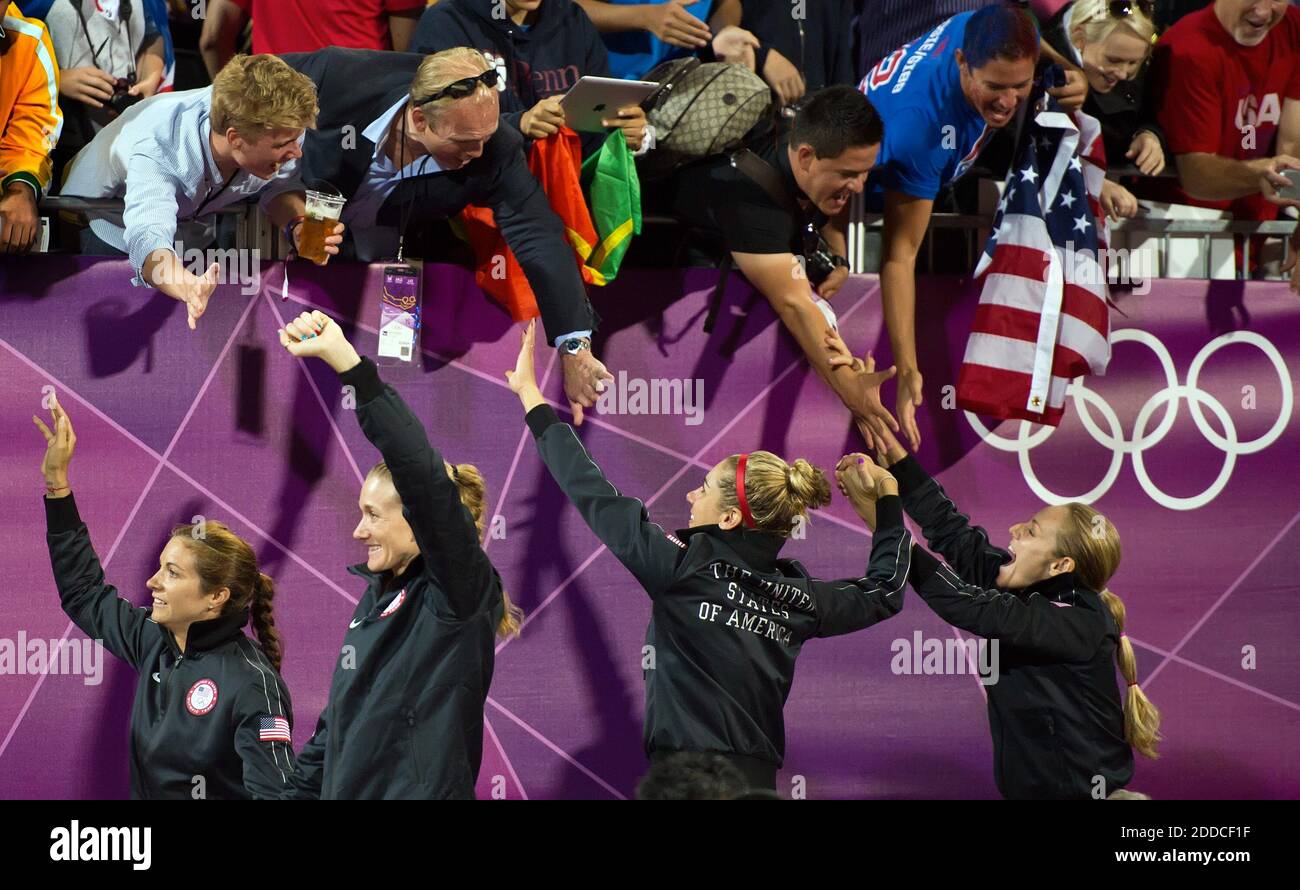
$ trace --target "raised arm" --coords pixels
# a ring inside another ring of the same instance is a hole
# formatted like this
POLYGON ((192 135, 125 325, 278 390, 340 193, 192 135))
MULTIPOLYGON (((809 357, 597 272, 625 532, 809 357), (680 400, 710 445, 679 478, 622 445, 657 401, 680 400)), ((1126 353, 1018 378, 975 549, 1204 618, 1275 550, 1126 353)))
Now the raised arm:
POLYGON ((642 585, 651 597, 657 596, 670 586, 684 547, 670 538, 662 527, 650 521, 645 506, 640 500, 622 495, 609 483, 577 437, 572 426, 560 422, 554 411, 545 401, 536 383, 533 365, 535 322, 530 322, 524 332, 516 369, 506 372, 511 388, 520 398, 543 460, 554 479, 591 529, 642 585))
POLYGON ((472 516, 460 500, 458 487, 447 474, 441 454, 429 443, 423 425, 393 388, 383 383, 373 360, 361 358, 342 333, 341 328, 320 311, 301 314, 279 332, 281 342, 293 355, 319 357, 338 373, 344 385, 355 387, 358 419, 368 440, 379 450, 392 475, 393 482, 420 551, 440 583, 450 614, 461 621, 486 608, 500 585, 495 571, 482 549, 472 516))
POLYGON ((54 425, 53 431, 38 418, 32 417, 46 439, 47 446, 42 468, 46 486, 45 508, 47 523, 47 542, 54 576, 64 611, 88 637, 102 641, 104 647, 138 671, 149 649, 157 642, 161 629, 150 620, 148 610, 137 607, 117 596, 115 588, 107 583, 86 527, 80 517, 69 485, 68 470, 76 440, 70 419, 55 400, 51 407, 54 425))
POLYGON ((914 553, 910 579, 913 587, 936 613, 951 625, 985 638, 1002 640, 1050 659, 1062 661, 1080 661, 1093 657, 1107 631, 1108 625, 1102 612, 1083 606, 1058 606, 1042 595, 1032 594, 1026 598, 968 583, 924 549, 917 547, 914 553))
POLYGON ((501 136, 495 149, 503 168, 486 196, 479 203, 490 207, 503 236, 522 268, 535 294, 548 342, 555 346, 570 338, 584 339, 587 345, 577 352, 560 352, 566 392, 577 426, 582 422, 582 409, 594 406, 603 381, 614 377, 592 353, 589 340, 598 320, 588 300, 583 280, 574 263, 565 261, 571 252, 565 237, 563 223, 551 208, 543 190, 527 167, 522 147, 517 145, 518 139, 501 136))
POLYGON ((943 489, 891 435, 885 434, 877 451, 879 463, 887 468, 897 480, 904 510, 920 526, 929 546, 939 552, 964 580, 975 584, 992 587, 995 583, 999 567, 1010 559, 1008 551, 992 545, 984 528, 970 525, 969 517, 959 511, 943 489))

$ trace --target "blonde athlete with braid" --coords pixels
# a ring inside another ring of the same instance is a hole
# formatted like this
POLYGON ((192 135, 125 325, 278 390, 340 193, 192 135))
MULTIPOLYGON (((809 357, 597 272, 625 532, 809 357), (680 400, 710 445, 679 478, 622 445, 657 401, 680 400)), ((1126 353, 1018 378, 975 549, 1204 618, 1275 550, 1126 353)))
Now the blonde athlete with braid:
MULTIPOLYGON (((1116 799, 1140 796, 1124 790, 1133 776, 1133 751, 1155 759, 1161 715, 1138 686, 1134 650, 1125 632, 1125 605, 1107 586, 1121 561, 1121 537, 1112 523, 1094 508, 1078 502, 1044 507, 1027 521, 1011 526, 1007 548, 992 546, 984 529, 972 526, 933 478, 888 432, 876 436, 884 446, 877 457, 896 479, 904 510, 921 528, 928 545, 944 558, 946 565, 917 545, 909 577, 914 589, 938 615, 956 627, 998 643, 998 680, 986 688, 993 741, 995 783, 1008 799, 1116 799), (1122 695, 1116 681, 1116 665, 1127 687, 1122 695)), ((841 460, 840 473, 851 470, 853 455, 841 460)), ((869 510, 858 513, 870 525, 874 522, 869 510)))
POLYGON ((773 790, 785 749, 783 708, 793 680, 795 661, 807 639, 850 633, 890 617, 901 608, 912 542, 902 523, 902 509, 892 479, 868 460, 856 469, 878 502, 879 530, 873 538, 871 556, 861 577, 830 581, 815 579, 798 563, 778 556, 796 523, 830 501, 830 485, 823 472, 801 459, 790 463, 766 451, 731 456, 710 469, 697 488, 688 493, 689 527, 672 535, 650 520, 643 502, 621 494, 605 478, 574 433, 544 401, 535 380, 533 357, 534 325, 528 325, 515 369, 506 376, 523 404, 544 463, 593 531, 634 576, 652 600, 644 673, 646 688, 644 747, 652 762, 680 752, 717 752, 740 770, 751 787, 773 790))

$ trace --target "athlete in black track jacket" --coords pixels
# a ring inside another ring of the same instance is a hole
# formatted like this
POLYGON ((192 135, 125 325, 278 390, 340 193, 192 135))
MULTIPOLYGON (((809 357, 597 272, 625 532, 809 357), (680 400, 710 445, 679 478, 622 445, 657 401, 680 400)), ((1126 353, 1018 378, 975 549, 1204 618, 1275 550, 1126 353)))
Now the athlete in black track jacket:
POLYGON ((241 799, 279 796, 295 769, 290 737, 292 713, 288 691, 278 673, 279 642, 269 615, 273 584, 257 571, 252 548, 219 523, 177 527, 159 560, 160 568, 147 584, 153 594, 153 608, 135 607, 108 584, 69 487, 67 470, 77 440, 67 413, 56 402, 52 407, 54 431, 34 417, 48 443, 45 458, 47 540, 53 572, 64 611, 81 630, 139 673, 130 726, 130 784, 133 799, 241 799), (255 644, 241 630, 249 622, 251 605, 255 629, 265 648, 255 644))
POLYGON ((506 610, 500 578, 481 547, 475 525, 439 452, 429 444, 422 424, 392 387, 383 383, 372 360, 360 358, 335 323, 319 312, 303 313, 280 332, 281 343, 295 356, 316 356, 327 362, 355 392, 357 417, 367 438, 381 453, 387 472, 370 471, 360 495, 362 517, 354 536, 367 545, 368 562, 348 569, 368 583, 345 634, 326 705, 311 739, 300 753, 290 798, 323 799, 385 798, 472 799, 481 759, 483 710, 494 667, 494 641, 506 610))
POLYGON ((895 615, 902 605, 912 541, 904 526, 898 497, 882 496, 878 506, 880 521, 864 577, 829 581, 812 578, 798 562, 777 558, 793 518, 829 500, 829 487, 821 473, 800 460, 792 466, 765 452, 755 452, 750 467, 732 457, 710 471, 701 488, 691 494, 691 527, 672 536, 650 520, 642 501, 622 495, 608 482, 574 433, 543 400, 533 375, 533 326, 529 326, 510 382, 523 403, 543 461, 591 529, 642 585, 654 604, 646 639, 654 654, 654 667, 646 671, 645 751, 653 759, 675 751, 716 752, 731 760, 753 786, 772 789, 786 750, 783 707, 792 685, 796 658, 808 639, 850 633, 895 615), (822 497, 805 497, 778 522, 749 521, 746 493, 760 517, 758 482, 762 465, 776 468, 782 495, 796 476, 821 485, 822 497), (735 502, 722 494, 734 486, 735 502))
POLYGON ((956 627, 997 642, 997 680, 987 687, 988 712, 993 744, 995 782, 1007 799, 1082 799, 1107 797, 1129 785, 1134 770, 1133 748, 1153 757, 1160 715, 1137 686, 1131 646, 1123 632, 1123 605, 1105 586, 1120 561, 1119 535, 1101 513, 1081 504, 1052 505, 1012 528, 1009 548, 994 547, 983 528, 973 527, 932 477, 886 432, 876 434, 881 442, 880 460, 898 480, 904 510, 921 528, 929 545, 947 561, 946 565, 917 545, 911 567, 911 585, 937 614, 956 627), (1116 680, 1116 658, 1128 684, 1128 696, 1122 699, 1116 680))

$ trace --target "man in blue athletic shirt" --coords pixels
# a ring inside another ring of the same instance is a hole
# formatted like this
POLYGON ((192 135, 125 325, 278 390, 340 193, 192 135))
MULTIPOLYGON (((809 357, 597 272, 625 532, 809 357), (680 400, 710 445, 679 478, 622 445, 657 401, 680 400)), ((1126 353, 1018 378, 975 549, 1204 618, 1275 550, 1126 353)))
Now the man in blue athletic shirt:
MULTIPOLYGON (((930 32, 883 58, 859 85, 883 118, 885 137, 867 187, 867 208, 884 213, 883 258, 881 273, 882 301, 898 373, 897 417, 914 450, 921 444, 914 413, 922 401, 922 382, 915 346, 915 259, 928 227, 936 194, 968 171, 995 131, 1010 124, 1029 95, 1039 57, 1039 38, 1036 24, 1027 9, 994 5, 951 17, 930 32)), ((1053 92, 1064 105, 1082 101, 1073 82, 1053 92)))

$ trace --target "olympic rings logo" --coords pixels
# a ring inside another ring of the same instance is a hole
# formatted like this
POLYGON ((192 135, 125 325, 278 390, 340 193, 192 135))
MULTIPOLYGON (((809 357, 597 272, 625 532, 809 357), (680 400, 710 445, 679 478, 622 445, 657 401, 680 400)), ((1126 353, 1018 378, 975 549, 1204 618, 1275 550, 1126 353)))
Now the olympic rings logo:
POLYGON ((1132 439, 1126 438, 1117 414, 1099 394, 1083 385, 1083 376, 1072 381, 1066 389, 1083 424, 1095 441, 1111 450, 1111 463, 1097 487, 1077 496, 1061 496, 1048 489, 1036 476, 1030 458, 1030 451, 1050 438, 1057 428, 1046 425, 1031 433, 1032 422, 1021 420, 1017 438, 1000 437, 987 429, 973 412, 965 411, 966 419, 986 443, 999 450, 1018 453, 1023 478, 1037 497, 1055 506, 1075 500, 1090 504, 1104 496, 1117 479, 1126 454, 1132 455, 1135 476, 1148 496, 1167 509, 1184 511, 1197 509, 1212 502, 1228 483, 1238 456, 1256 453, 1271 445, 1284 431, 1293 409, 1293 394, 1289 369, 1274 345, 1256 332, 1241 331, 1224 334, 1206 344, 1192 360, 1186 384, 1180 384, 1169 352, 1156 337, 1145 331, 1129 328, 1112 332, 1111 343, 1136 342, 1149 347, 1159 360, 1166 379, 1166 387, 1149 398, 1136 415, 1132 439), (1240 442, 1231 415, 1217 399, 1196 386, 1204 364, 1219 348, 1236 343, 1247 343, 1259 349, 1276 369, 1281 383, 1282 403, 1278 418, 1267 432, 1251 441, 1240 442), (1149 478, 1142 454, 1162 441, 1177 420, 1179 402, 1185 398, 1199 433, 1226 455, 1218 477, 1202 493, 1189 497, 1178 497, 1165 493, 1149 478), (1208 407, 1221 424, 1225 435, 1221 435, 1207 423, 1201 406, 1208 407), (1147 426, 1156 410, 1165 404, 1165 413, 1156 428, 1147 434, 1147 426), (1089 409, 1096 408, 1110 430, 1109 435, 1099 427, 1089 409))

